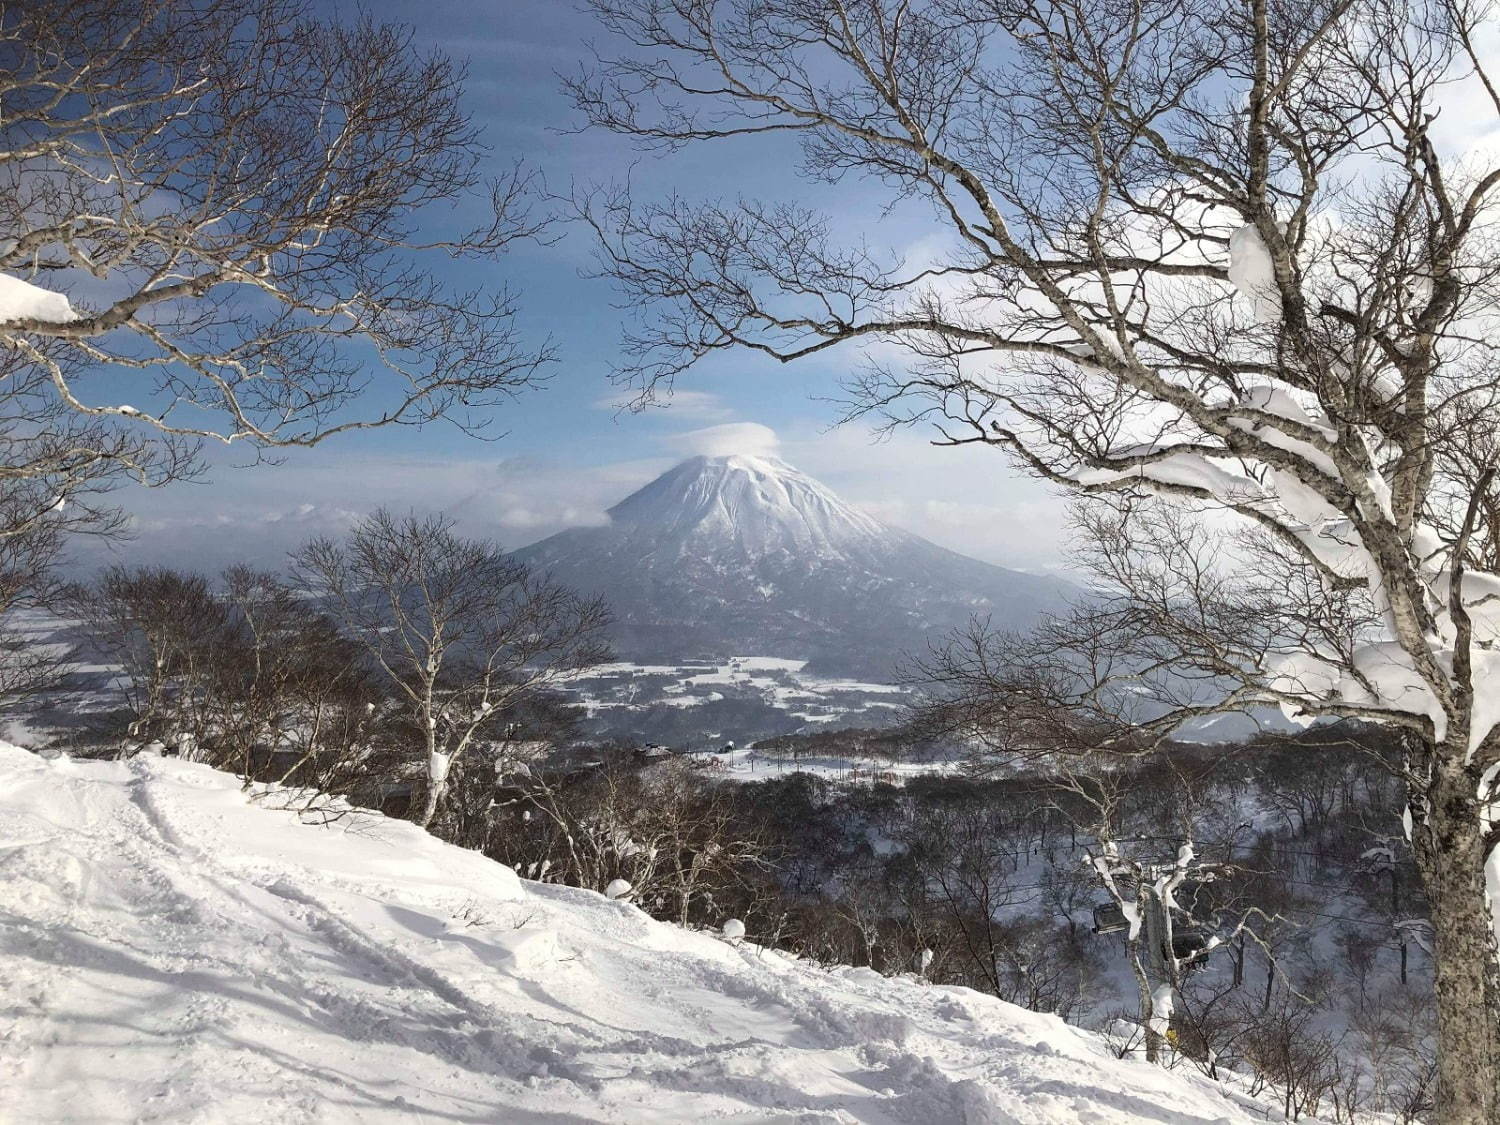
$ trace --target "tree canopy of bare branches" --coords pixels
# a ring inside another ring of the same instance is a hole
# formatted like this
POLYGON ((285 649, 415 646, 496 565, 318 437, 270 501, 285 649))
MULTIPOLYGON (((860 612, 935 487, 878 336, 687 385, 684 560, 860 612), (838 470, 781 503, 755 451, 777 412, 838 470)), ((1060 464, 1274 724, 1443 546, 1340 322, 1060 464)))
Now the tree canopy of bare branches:
POLYGON ((32 0, 0 6, 0 486, 5 494, 0 535, 46 520, 75 529, 112 530, 114 517, 99 495, 127 479, 157 483, 192 472, 201 442, 220 442, 262 451, 312 444, 351 429, 448 419, 471 430, 484 426, 488 411, 534 381, 549 354, 522 341, 507 293, 451 292, 429 270, 432 255, 489 259, 540 228, 525 205, 532 178, 523 170, 486 182, 485 151, 461 104, 463 69, 444 55, 419 53, 406 30, 365 19, 335 24, 317 18, 305 0, 32 0), (435 211, 467 229, 432 234, 435 211))
POLYGON ((452 767, 475 747, 490 721, 510 706, 607 656, 602 633, 610 618, 603 602, 578 595, 485 542, 456 536, 449 517, 399 517, 381 509, 359 523, 343 543, 324 538, 310 541, 295 555, 296 569, 305 589, 323 602, 327 612, 365 649, 421 733, 427 775, 426 801, 418 821, 428 827, 441 809, 452 767))
POLYGON ((1405 732, 1413 849, 1436 914, 1441 1065, 1438 1113, 1445 1122, 1500 1121, 1500 975, 1483 880, 1500 766, 1500 587, 1494 470, 1500 419, 1496 215, 1500 159, 1452 139, 1461 123, 1477 136, 1500 118, 1500 87, 1480 46, 1496 28, 1491 6, 1471 0, 1142 0, 590 0, 617 48, 569 83, 586 121, 658 148, 781 136, 798 141, 808 180, 871 185, 931 222, 903 239, 930 248, 918 261, 839 232, 835 219, 795 203, 638 201, 618 189, 583 196, 578 211, 598 236, 602 268, 638 309, 627 370, 647 397, 714 352, 741 347, 787 362, 847 343, 884 345, 850 386, 852 408, 897 423, 932 420, 943 442, 993 445, 1031 474, 1115 503, 1105 553, 1129 600, 1147 603, 1128 624, 1162 661, 1226 684, 1223 706, 1276 705, 1301 715, 1362 717, 1405 732), (1201 506, 1223 523, 1176 535, 1170 555, 1133 550, 1156 532, 1138 519, 1152 497, 1201 506), (1224 523, 1247 545, 1254 577, 1238 586, 1244 551, 1221 551, 1224 523))

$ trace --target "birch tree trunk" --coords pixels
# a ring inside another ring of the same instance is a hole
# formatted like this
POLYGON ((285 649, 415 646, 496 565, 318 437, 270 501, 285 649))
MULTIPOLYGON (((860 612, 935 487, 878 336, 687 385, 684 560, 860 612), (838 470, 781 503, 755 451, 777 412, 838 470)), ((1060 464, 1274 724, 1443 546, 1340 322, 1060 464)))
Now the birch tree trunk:
POLYGON ((422 829, 429 829, 445 794, 446 788, 446 780, 438 782, 433 782, 429 784, 423 811, 417 822, 422 829))
MULTIPOLYGON (((1436 1106, 1437 1120, 1450 1123, 1500 1123, 1500 962, 1497 958, 1492 908, 1486 890, 1484 841, 1476 787, 1465 771, 1441 766, 1423 798, 1423 807, 1413 819, 1412 844, 1428 900, 1435 937, 1434 953, 1439 1049, 1439 1089, 1436 1106)), ((1461 761, 1463 756, 1438 753, 1439 762, 1461 761)))
POLYGON ((439 755, 435 722, 431 714, 431 695, 429 689, 427 706, 429 710, 425 724, 426 746, 426 757, 428 773, 428 787, 423 811, 417 822, 424 829, 429 829, 446 793, 449 762, 444 760, 441 767, 441 776, 437 775, 439 755))

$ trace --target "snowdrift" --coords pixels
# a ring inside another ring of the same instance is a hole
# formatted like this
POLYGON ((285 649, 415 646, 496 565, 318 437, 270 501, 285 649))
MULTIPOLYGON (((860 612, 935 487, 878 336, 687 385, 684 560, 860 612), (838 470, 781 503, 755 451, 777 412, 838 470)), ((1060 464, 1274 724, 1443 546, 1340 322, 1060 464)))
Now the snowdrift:
POLYGON ((1158 1123, 1189 1125, 1265 1121, 1265 1109, 1195 1076, 1113 1059, 1091 1035, 979 994, 854 970, 829 971, 762 949, 654 922, 631 905, 585 891, 521 882, 511 870, 380 816, 354 815, 323 827, 246 797, 234 778, 201 766, 150 757, 110 763, 44 759, 0 743, 0 1118, 7 1122, 268 1122, 417 1121, 530 1123, 609 1122, 1158 1123))
POLYGON ((67 297, 63 294, 48 290, 7 274, 0 274, 0 324, 30 320, 55 324, 64 324, 78 319, 67 297))

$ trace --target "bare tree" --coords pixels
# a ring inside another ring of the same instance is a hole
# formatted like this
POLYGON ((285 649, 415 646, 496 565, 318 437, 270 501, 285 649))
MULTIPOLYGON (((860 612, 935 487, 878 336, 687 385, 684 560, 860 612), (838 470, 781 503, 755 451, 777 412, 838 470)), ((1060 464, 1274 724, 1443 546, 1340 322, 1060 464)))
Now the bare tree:
POLYGON ((125 701, 131 717, 125 733, 137 746, 157 740, 191 758, 196 756, 199 742, 207 730, 211 680, 220 673, 230 635, 228 611, 204 576, 160 567, 129 568, 117 565, 104 571, 92 586, 74 588, 69 595, 70 611, 80 617, 96 643, 120 668, 125 701))
POLYGON ((212 754, 205 759, 220 768, 235 767, 248 779, 265 770, 269 779, 284 782, 301 771, 303 786, 322 792, 318 771, 306 768, 320 756, 340 757, 354 752, 337 728, 352 704, 369 702, 369 672, 360 647, 342 635, 333 619, 316 612, 277 575, 235 565, 222 574, 225 636, 213 655, 210 684, 203 709, 206 714, 199 740, 210 743, 212 754), (262 768, 258 758, 264 752, 273 755, 262 768))
POLYGON ((1169 797, 1176 806, 1175 824, 1152 820, 1151 839, 1137 840, 1126 827, 1127 806, 1141 783, 1109 755, 1076 753, 1055 755, 1046 778, 1056 806, 1092 839, 1084 849, 1084 864, 1113 907, 1111 925, 1099 933, 1122 932, 1125 957, 1136 985, 1139 1019, 1147 1059, 1157 1062, 1180 1006, 1186 975, 1202 967, 1217 948, 1247 937, 1262 945, 1251 923, 1269 916, 1260 905, 1250 905, 1231 917, 1200 900, 1198 891, 1237 873, 1233 864, 1203 858, 1196 847, 1192 792, 1183 784, 1172 785, 1169 797), (1173 850, 1160 846, 1174 831, 1178 840, 1173 850))
POLYGON ((1285 1120, 1300 1121, 1303 1115, 1317 1113, 1320 1102, 1333 1095, 1346 1081, 1336 1039, 1316 1026, 1317 1008, 1288 996, 1275 1006, 1261 1013, 1244 1041, 1244 1055, 1256 1072, 1256 1082, 1252 1089, 1264 1084, 1279 1096, 1285 1120))
POLYGON ((485 150, 461 105, 463 69, 443 55, 417 51, 407 30, 362 19, 348 24, 321 21, 306 0, 29 0, 0 10, 0 445, 0 482, 12 501, 0 506, 0 535, 46 520, 100 531, 116 518, 99 496, 126 479, 158 483, 192 472, 201 442, 265 449, 311 445, 348 429, 449 419, 475 430, 488 409, 533 382, 548 353, 524 346, 505 293, 449 292, 427 271, 428 254, 488 258, 539 228, 523 206, 531 176, 521 171, 485 183, 485 150), (455 212, 466 229, 434 235, 429 215, 455 212))
POLYGON ((1036 475, 1088 495, 1172 497, 1256 536, 1254 606, 1248 644, 1223 631, 1236 617, 1182 593, 1211 579, 1232 590, 1237 559, 1201 576, 1192 560, 1147 560, 1142 578, 1162 595, 1151 606, 1158 656, 1223 688, 1180 712, 1258 704, 1389 724, 1405 735, 1413 849, 1434 913, 1441 1054, 1438 1117, 1447 1122, 1500 1121, 1500 969, 1485 891, 1484 862, 1500 836, 1486 812, 1497 798, 1500 601, 1495 456, 1500 405, 1494 208, 1500 168, 1487 153, 1454 159, 1436 126, 1445 96, 1459 84, 1474 97, 1457 112, 1488 125, 1500 116, 1500 89, 1476 46, 1493 28, 1489 5, 1462 0, 1160 0, 1113 6, 1078 0, 591 0, 622 47, 569 85, 588 122, 663 148, 749 135, 797 138, 808 177, 837 183, 859 177, 930 205, 933 229, 904 236, 931 249, 917 262, 837 240, 831 221, 802 207, 751 202, 636 204, 620 192, 580 201, 600 240, 602 267, 641 308, 630 371, 647 397, 703 356, 737 346, 787 361, 856 340, 905 349, 909 363, 872 363, 852 388, 854 409, 881 411, 890 422, 936 419, 944 442, 994 445, 1036 475))
POLYGON ((642 867, 648 883, 636 881, 637 895, 650 894, 659 904, 658 911, 685 927, 696 917, 712 909, 714 890, 739 881, 745 869, 765 866, 761 853, 765 847, 755 831, 736 821, 726 782, 708 780, 689 762, 676 760, 646 770, 642 778, 643 810, 650 862, 642 867))
POLYGON ((18 625, 19 614, 47 603, 60 594, 51 570, 62 552, 62 537, 59 527, 40 524, 20 534, 0 538, 0 712, 10 710, 60 682, 66 673, 70 654, 66 645, 39 644, 18 625))
POLYGON ((715 893, 743 889, 748 873, 768 867, 759 830, 736 821, 729 789, 682 759, 642 764, 629 751, 605 750, 603 762, 576 770, 538 768, 506 780, 516 795, 508 805, 513 819, 494 835, 489 853, 532 877, 602 890, 615 878, 629 882, 631 900, 654 915, 687 926, 696 921, 715 923, 715 893))
MULTIPOLYGON (((372 760, 376 694, 364 651, 276 576, 242 567, 229 568, 217 589, 201 575, 156 567, 133 569, 114 566, 88 586, 71 586, 58 600, 78 615, 98 647, 119 665, 128 722, 123 728, 128 750, 155 740, 183 758, 238 772, 246 781, 294 782, 312 797, 348 793, 387 763, 372 760)), ((26 536, 0 539, 0 554, 26 536)))
POLYGON ((489 543, 456 536, 451 517, 396 516, 382 509, 361 521, 342 543, 324 538, 308 542, 295 556, 296 572, 306 588, 367 652, 398 694, 421 736, 427 779, 425 803, 416 820, 427 828, 440 811, 452 765, 470 750, 494 716, 517 701, 606 656, 601 634, 610 617, 602 602, 579 595, 530 570, 489 543))

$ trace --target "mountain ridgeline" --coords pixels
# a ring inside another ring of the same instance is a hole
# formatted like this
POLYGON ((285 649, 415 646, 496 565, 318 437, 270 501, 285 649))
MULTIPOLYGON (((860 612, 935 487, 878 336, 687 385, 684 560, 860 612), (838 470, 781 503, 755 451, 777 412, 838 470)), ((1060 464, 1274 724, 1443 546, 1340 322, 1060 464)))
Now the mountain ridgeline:
POLYGON ((1025 628, 1046 611, 1058 609, 1076 589, 1058 580, 1005 569, 964 556, 881 522, 844 502, 820 483, 774 457, 734 455, 685 460, 610 509, 608 526, 570 529, 518 551, 519 557, 575 588, 607 597, 615 611, 614 641, 621 658, 644 662, 768 655, 809 660, 809 671, 889 679, 901 658, 979 614, 1007 627, 1025 628))

